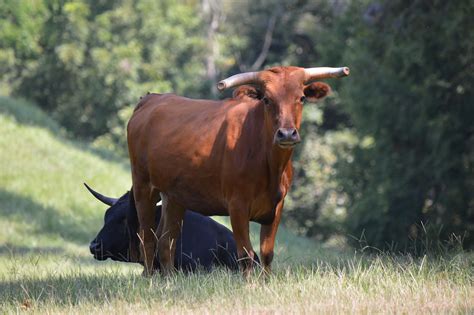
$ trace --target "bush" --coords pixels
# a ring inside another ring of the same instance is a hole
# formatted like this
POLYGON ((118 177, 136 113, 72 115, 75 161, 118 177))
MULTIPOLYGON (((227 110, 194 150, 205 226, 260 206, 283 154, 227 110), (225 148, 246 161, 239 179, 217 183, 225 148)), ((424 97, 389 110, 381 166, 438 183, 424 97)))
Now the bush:
POLYGON ((351 84, 345 85, 341 98, 353 122, 358 140, 356 147, 347 149, 352 159, 340 159, 337 165, 339 182, 348 196, 347 232, 358 238, 362 235, 368 244, 381 248, 411 250, 415 240, 425 236, 446 241, 454 234, 464 239, 464 246, 474 248, 474 126, 473 88, 474 84, 472 68, 473 61, 474 37, 471 32, 473 7, 469 1, 446 2, 442 1, 384 1, 382 5, 354 6, 344 18, 352 21, 351 34, 342 59, 352 67, 351 84), (421 226, 429 227, 424 231, 421 226))

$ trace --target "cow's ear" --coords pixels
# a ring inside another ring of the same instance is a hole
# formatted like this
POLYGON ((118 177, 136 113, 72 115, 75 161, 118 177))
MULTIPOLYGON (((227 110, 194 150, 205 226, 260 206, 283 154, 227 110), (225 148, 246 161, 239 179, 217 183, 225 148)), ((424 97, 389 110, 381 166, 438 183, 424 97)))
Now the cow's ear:
POLYGON ((247 85, 243 85, 236 88, 233 92, 233 98, 241 99, 246 97, 254 99, 261 99, 263 95, 259 89, 253 86, 247 85))
POLYGON ((327 96, 331 91, 331 89, 329 85, 325 83, 321 82, 313 82, 313 83, 306 85, 304 89, 304 93, 307 100, 307 101, 312 102, 316 102, 321 99, 327 96))

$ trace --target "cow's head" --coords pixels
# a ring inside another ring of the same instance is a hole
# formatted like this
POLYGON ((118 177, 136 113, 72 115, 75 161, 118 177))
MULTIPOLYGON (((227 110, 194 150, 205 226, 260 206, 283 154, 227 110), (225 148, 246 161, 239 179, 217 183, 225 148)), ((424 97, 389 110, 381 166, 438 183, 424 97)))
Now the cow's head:
POLYGON ((218 83, 218 89, 222 90, 233 87, 242 86, 234 92, 234 96, 256 98, 260 100, 265 109, 265 123, 267 128, 273 135, 273 143, 283 149, 291 149, 301 141, 299 133, 301 122, 303 105, 306 101, 315 102, 325 97, 330 91, 330 86, 322 82, 314 82, 315 80, 325 78, 349 76, 349 70, 347 67, 337 68, 328 68, 324 67, 318 68, 280 67, 275 67, 259 72, 250 72, 238 74, 228 78, 218 83), (246 84, 252 84, 251 85, 240 86, 246 84))
POLYGON ((104 225, 89 246, 91 254, 98 260, 105 260, 109 258, 118 261, 130 261, 129 254, 129 247, 130 239, 127 228, 127 213, 129 205, 129 191, 120 198, 113 198, 107 197, 95 191, 86 184, 85 183, 86 188, 100 201, 109 206, 105 213, 104 220, 104 225))

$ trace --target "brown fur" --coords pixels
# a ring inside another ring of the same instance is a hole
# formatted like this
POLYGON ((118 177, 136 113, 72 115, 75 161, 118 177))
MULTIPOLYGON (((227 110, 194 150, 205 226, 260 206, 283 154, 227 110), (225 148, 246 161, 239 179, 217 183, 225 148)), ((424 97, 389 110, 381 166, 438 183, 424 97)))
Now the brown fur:
POLYGON ((254 99, 261 99, 263 95, 262 94, 256 87, 247 85, 242 85, 244 86, 237 87, 233 92, 233 98, 237 98, 241 99, 245 97, 251 98, 254 99))
MULTIPOLYGON (((142 252, 145 263, 145 274, 151 274, 155 245, 154 206, 161 196, 163 200, 162 217, 157 231, 159 259, 164 273, 170 272, 173 265, 174 250, 173 241, 177 238, 185 207, 205 215, 230 215, 239 258, 249 258, 243 264, 245 273, 249 272, 254 253, 249 236, 249 220, 261 223, 261 257, 265 270, 269 271, 273 256, 274 242, 285 198, 292 180, 292 148, 281 148, 273 142, 277 128, 300 128, 303 105, 300 101, 305 89, 303 68, 279 67, 260 72, 259 76, 263 84, 257 88, 245 86, 236 89, 233 98, 220 101, 190 99, 170 94, 153 94, 145 96, 138 105, 128 125, 128 141, 132 170, 133 187, 140 226, 139 233, 143 241, 142 252), (266 97, 267 104, 259 98, 266 97)), ((322 98, 324 93, 312 93, 309 97, 322 98)))
POLYGON ((306 97, 309 102, 315 102, 329 94, 330 94, 331 90, 330 86, 325 83, 321 82, 316 82, 309 84, 305 87, 304 92, 304 93, 306 97))

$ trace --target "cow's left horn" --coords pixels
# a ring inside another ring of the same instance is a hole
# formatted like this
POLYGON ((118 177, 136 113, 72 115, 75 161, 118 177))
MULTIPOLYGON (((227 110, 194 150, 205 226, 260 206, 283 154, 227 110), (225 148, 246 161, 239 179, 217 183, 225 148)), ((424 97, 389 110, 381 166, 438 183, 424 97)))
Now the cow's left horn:
POLYGON ((117 198, 113 198, 105 196, 95 191, 85 183, 83 183, 90 193, 100 201, 107 205, 111 206, 115 204, 118 200, 117 198))
POLYGON ((338 78, 342 77, 347 76, 349 75, 350 71, 348 67, 333 68, 329 67, 317 67, 313 68, 305 68, 305 82, 307 82, 319 79, 328 78, 338 78))
POLYGON ((217 87, 219 91, 222 91, 228 88, 229 88, 245 84, 254 83, 258 82, 258 72, 245 72, 247 73, 242 73, 234 75, 217 83, 217 87))

